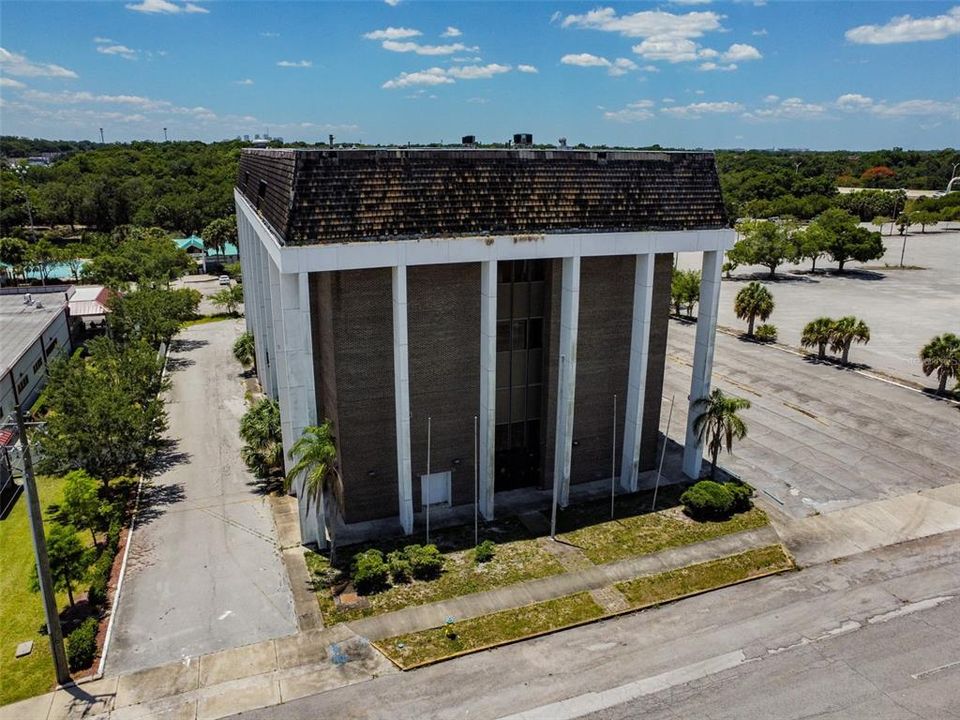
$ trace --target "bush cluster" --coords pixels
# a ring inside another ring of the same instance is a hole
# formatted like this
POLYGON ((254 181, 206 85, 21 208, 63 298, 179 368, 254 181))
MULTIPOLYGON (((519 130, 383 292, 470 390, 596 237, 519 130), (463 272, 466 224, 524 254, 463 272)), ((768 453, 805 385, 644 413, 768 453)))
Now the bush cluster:
POLYGON ((476 547, 474 556, 476 563, 486 563, 493 559, 495 552, 495 545, 494 541, 488 539, 483 541, 476 547))
POLYGON ((762 342, 775 342, 777 339, 777 329, 775 325, 766 323, 757 327, 755 331, 755 340, 762 342))
POLYGON ((696 519, 719 519, 728 517, 734 513, 746 511, 751 507, 751 498, 754 490, 748 485, 740 482, 732 482, 720 483, 709 480, 705 480, 697 483, 688 489, 682 494, 680 499, 689 514, 696 519))
POLYGON ((407 583, 414 579, 429 580, 439 576, 443 568, 443 556, 434 544, 424 545, 414 544, 391 552, 385 556, 382 551, 372 548, 354 555, 351 566, 351 579, 357 592, 366 595, 385 590, 391 580, 395 584, 407 583))
POLYGON ((90 616, 68 635, 66 641, 66 652, 69 666, 72 671, 81 670, 91 665, 96 654, 96 637, 98 629, 98 620, 90 616))

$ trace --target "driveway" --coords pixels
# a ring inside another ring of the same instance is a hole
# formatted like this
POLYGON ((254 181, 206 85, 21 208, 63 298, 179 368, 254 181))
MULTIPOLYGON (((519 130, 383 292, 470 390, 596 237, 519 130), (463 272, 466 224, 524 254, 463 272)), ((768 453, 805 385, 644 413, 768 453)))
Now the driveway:
MULTIPOLYGON (((957 439, 960 435, 960 410, 955 404, 833 365, 817 363, 778 348, 756 344, 721 333, 717 335, 713 373, 713 386, 749 400, 753 406, 742 413, 749 426, 748 438, 735 444, 732 456, 722 452, 719 464, 742 476, 788 514, 797 518, 957 483, 957 439)), ((695 326, 670 321, 664 391, 666 399, 675 394, 676 403, 670 436, 682 444, 686 420, 686 401, 689 391, 695 326)))
POLYGON ((245 406, 239 367, 230 354, 233 341, 242 330, 242 320, 227 320, 187 328, 173 342, 168 366, 172 383, 168 398, 169 428, 166 434, 169 444, 157 474, 145 484, 106 666, 107 674, 125 673, 200 654, 295 633, 297 629, 291 592, 282 561, 269 503, 241 461, 237 427, 245 406))

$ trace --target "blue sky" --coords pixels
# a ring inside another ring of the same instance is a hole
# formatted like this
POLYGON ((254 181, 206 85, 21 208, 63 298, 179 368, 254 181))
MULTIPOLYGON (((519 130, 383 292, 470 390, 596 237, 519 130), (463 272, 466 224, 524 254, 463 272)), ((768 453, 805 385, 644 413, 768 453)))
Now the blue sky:
POLYGON ((341 141, 396 143, 453 142, 466 133, 485 141, 504 140, 516 132, 532 132, 536 140, 635 145, 658 144, 683 147, 934 148, 956 146, 960 128, 960 4, 932 2, 712 2, 701 0, 661 3, 502 2, 421 2, 417 0, 342 3, 133 0, 125 2, 4 2, 0 11, 0 129, 5 134, 94 140, 103 126, 108 140, 162 139, 165 126, 171 138, 212 140, 265 132, 291 140, 320 140, 332 133, 341 141))

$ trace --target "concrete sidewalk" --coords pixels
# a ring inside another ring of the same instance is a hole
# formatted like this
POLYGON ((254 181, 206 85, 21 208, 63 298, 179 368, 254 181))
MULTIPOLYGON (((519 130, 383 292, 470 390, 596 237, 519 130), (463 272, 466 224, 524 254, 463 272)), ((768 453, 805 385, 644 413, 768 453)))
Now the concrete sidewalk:
POLYGON ((673 548, 652 554, 639 556, 578 571, 523 582, 494 590, 472 594, 409 608, 347 623, 352 631, 370 641, 444 625, 446 618, 466 619, 556 598, 584 591, 598 590, 640 576, 658 573, 779 543, 780 539, 772 526, 724 536, 709 541, 673 548))

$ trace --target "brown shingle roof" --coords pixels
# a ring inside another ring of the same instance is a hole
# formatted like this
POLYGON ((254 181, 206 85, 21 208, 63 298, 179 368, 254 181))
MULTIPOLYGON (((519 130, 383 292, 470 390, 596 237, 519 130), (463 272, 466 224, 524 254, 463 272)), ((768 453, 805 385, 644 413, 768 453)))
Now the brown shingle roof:
POLYGON ((589 231, 713 229, 727 225, 713 154, 708 153, 624 152, 524 150, 248 150, 242 153, 237 187, 289 245, 412 237, 589 231))

